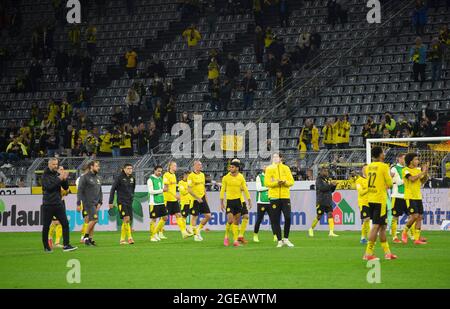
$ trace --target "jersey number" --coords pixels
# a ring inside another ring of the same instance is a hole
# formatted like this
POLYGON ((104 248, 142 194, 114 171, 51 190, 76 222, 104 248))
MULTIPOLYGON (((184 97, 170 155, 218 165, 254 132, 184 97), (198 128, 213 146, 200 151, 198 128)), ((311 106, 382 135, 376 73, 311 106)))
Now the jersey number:
POLYGON ((375 187, 374 185, 376 178, 376 173, 369 173, 368 187, 370 188, 374 188, 375 187))

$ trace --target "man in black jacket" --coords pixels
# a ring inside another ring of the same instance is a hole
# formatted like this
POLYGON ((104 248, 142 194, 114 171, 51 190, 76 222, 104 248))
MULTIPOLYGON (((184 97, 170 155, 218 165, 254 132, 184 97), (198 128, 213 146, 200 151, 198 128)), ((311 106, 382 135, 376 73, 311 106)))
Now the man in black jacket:
POLYGON ((70 187, 67 180, 68 176, 68 172, 58 173, 58 159, 52 157, 48 162, 48 168, 45 169, 42 178, 43 204, 42 210, 43 212, 43 221, 42 240, 45 252, 52 252, 52 250, 49 246, 48 237, 50 225, 54 216, 61 224, 63 231, 63 239, 64 243, 63 252, 72 251, 77 249, 77 247, 72 247, 69 242, 69 225, 64 207, 63 207, 61 195, 61 188, 66 190, 70 187))
POLYGON ((334 223, 332 201, 332 193, 335 191, 337 183, 329 178, 329 172, 327 167, 321 167, 320 174, 316 181, 316 208, 317 216, 314 220, 311 227, 308 232, 310 237, 313 237, 313 230, 324 214, 327 213, 328 220, 330 232, 328 236, 335 237, 339 235, 334 234, 334 223))
POLYGON ((241 88, 243 92, 244 106, 245 111, 249 106, 250 108, 253 106, 253 102, 256 88, 257 88, 257 84, 255 79, 256 78, 252 77, 252 71, 248 70, 241 83, 241 88))
POLYGON ((100 169, 100 165, 98 161, 90 161, 88 164, 89 172, 82 176, 81 176, 78 184, 77 201, 77 206, 83 204, 83 208, 87 213, 89 223, 84 239, 84 243, 88 246, 92 245, 96 245, 95 241, 93 240, 94 228, 98 220, 98 211, 102 205, 103 197, 100 179, 97 175, 100 169))
POLYGON ((133 170, 133 166, 128 163, 123 166, 121 173, 115 178, 113 185, 112 183, 109 199, 109 208, 112 209, 113 205, 115 192, 117 192, 117 204, 120 217, 123 221, 122 222, 120 244, 122 245, 127 244, 125 237, 127 236, 128 240, 128 244, 134 244, 134 242, 131 233, 131 227, 130 223, 132 216, 132 204, 135 190, 136 182, 134 177, 132 174, 133 170))

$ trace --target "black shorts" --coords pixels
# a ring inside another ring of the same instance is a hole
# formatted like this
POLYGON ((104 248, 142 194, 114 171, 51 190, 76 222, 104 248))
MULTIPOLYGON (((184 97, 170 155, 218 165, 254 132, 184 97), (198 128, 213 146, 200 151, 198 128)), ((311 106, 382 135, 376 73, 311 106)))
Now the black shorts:
POLYGON ((360 217, 362 221, 363 220, 369 218, 370 218, 370 210, 369 206, 362 206, 360 213, 360 217))
POLYGON ((260 214, 264 215, 264 213, 268 212, 270 205, 271 204, 266 204, 258 203, 257 206, 257 212, 260 214))
POLYGON ((281 212, 283 208, 288 208, 289 210, 291 206, 290 203, 290 199, 286 199, 282 198, 284 199, 271 199, 270 201, 270 205, 269 207, 270 211, 275 211, 275 212, 279 211, 281 212))
POLYGON ((174 215, 181 212, 179 202, 177 201, 167 201, 166 204, 167 211, 169 215, 174 215))
POLYGON ((243 206, 240 200, 241 199, 234 199, 230 200, 227 200, 226 203, 226 212, 227 214, 231 213, 232 215, 236 215, 242 213, 243 206))
POLYGON ((118 211, 121 219, 122 219, 126 216, 132 217, 132 206, 130 205, 126 205, 118 204, 118 211))
POLYGON ((184 206, 183 204, 181 211, 181 215, 185 218, 187 218, 189 216, 190 212, 190 204, 185 204, 184 206))
POLYGON ((411 200, 407 200, 406 204, 408 205, 408 214, 410 215, 414 214, 418 214, 422 215, 424 212, 424 210, 422 200, 415 200, 409 199, 411 200))
POLYGON ((331 205, 317 205, 316 207, 316 211, 317 215, 322 215, 326 213, 333 212, 333 209, 331 205))
POLYGON ((194 216, 197 216, 201 214, 206 214, 211 213, 210 208, 209 210, 209 205, 207 204, 205 196, 203 198, 202 196, 202 201, 201 203, 194 199, 192 202, 193 204, 192 208, 190 210, 190 214, 194 216))
MULTIPOLYGON (((370 217, 372 219, 372 223, 374 224, 381 225, 387 225, 387 209, 384 214, 385 215, 381 215, 382 205, 383 204, 377 203, 369 203, 370 217)), ((386 207, 386 205, 383 206, 386 207)))
POLYGON ((392 216, 399 217, 405 213, 407 213, 407 208, 405 199, 401 198, 393 197, 392 200, 392 208, 391 213, 392 211, 392 216))
POLYGON ((161 204, 157 205, 150 205, 150 218, 153 219, 163 217, 168 215, 166 207, 164 204, 161 204))
POLYGON ((248 209, 246 203, 247 202, 242 202, 242 210, 241 214, 244 215, 248 215, 249 211, 248 213, 248 209))

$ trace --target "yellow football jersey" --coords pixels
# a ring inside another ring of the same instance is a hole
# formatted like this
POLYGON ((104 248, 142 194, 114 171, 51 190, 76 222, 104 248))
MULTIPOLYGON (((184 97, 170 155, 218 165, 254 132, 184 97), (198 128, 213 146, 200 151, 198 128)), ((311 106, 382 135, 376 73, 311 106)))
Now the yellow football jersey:
POLYGON ((415 181, 410 181, 407 177, 407 175, 415 176, 421 173, 421 169, 419 168, 413 168, 405 167, 402 172, 402 175, 404 183, 405 191, 404 198, 408 200, 412 199, 413 200, 421 200, 422 198, 421 187, 421 183, 420 179, 419 179, 415 181))
POLYGON ((168 191, 163 193, 165 202, 172 202, 177 201, 176 196, 176 191, 177 181, 176 176, 174 173, 166 172, 163 176, 163 184, 168 186, 168 191))
POLYGON ((359 176, 355 182, 357 191, 358 193, 358 204, 361 211, 363 206, 368 206, 368 180, 369 179, 359 176))
POLYGON ((250 197, 246 183, 246 182, 242 174, 239 173, 235 176, 231 175, 231 173, 229 173, 222 178, 222 185, 220 193, 220 198, 223 199, 225 194, 228 201, 229 200, 238 199, 242 199, 242 190, 248 200, 250 197))
POLYGON ((368 194, 367 198, 369 203, 376 203, 386 205, 387 193, 388 188, 392 187, 393 183, 389 170, 389 166, 382 162, 373 162, 368 165, 367 169, 368 177, 368 194))
POLYGON ((180 195, 180 202, 181 206, 187 205, 190 204, 191 198, 190 194, 188 193, 187 186, 187 182, 182 180, 181 179, 178 183, 178 188, 180 195))
MULTIPOLYGON (((188 177, 188 178, 187 182, 188 186, 192 191, 198 198, 202 198, 204 197, 206 192, 205 185, 205 176, 203 172, 195 173, 196 172, 191 172, 188 177)), ((193 195, 192 198, 194 199, 193 195)))

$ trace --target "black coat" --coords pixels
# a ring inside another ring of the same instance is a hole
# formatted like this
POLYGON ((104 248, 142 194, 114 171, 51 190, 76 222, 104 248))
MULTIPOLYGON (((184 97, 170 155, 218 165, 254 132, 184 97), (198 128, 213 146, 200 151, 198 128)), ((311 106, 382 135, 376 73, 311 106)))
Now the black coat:
POLYGON ((133 175, 127 176, 123 171, 115 179, 111 187, 109 199, 109 204, 113 204, 115 191, 117 194, 117 203, 126 206, 131 206, 132 204, 134 193, 135 191, 136 181, 133 175))
POLYGON ((42 178, 43 203, 44 206, 51 205, 62 205, 61 188, 65 190, 69 189, 69 184, 67 180, 63 181, 58 177, 59 173, 56 171, 52 171, 47 167, 44 171, 42 178))
POLYGON ((316 203, 317 205, 326 206, 331 206, 332 204, 332 194, 335 190, 337 186, 330 184, 330 179, 320 176, 316 179, 316 203))

